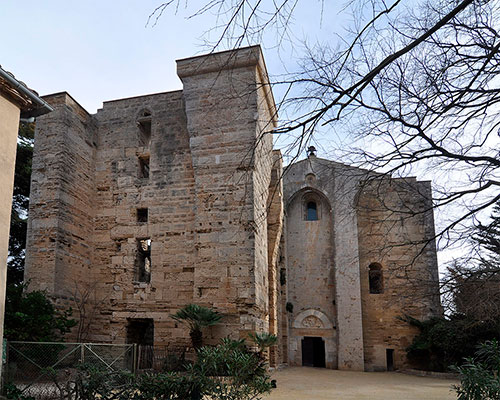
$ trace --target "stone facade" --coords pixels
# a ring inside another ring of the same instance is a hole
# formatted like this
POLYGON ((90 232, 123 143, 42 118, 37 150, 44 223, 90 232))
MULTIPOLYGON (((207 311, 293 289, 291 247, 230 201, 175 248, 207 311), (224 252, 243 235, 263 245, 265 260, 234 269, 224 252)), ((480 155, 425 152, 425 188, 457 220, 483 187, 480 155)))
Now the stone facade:
POLYGON ((284 176, 284 200, 287 208, 286 231, 288 300, 294 307, 290 315, 291 325, 289 331, 289 364, 301 366, 303 359, 304 337, 320 337, 324 341, 326 366, 331 368, 365 370, 369 371, 408 367, 405 350, 416 333, 415 329, 398 318, 406 314, 421 319, 442 314, 439 299, 437 258, 434 237, 434 226, 429 182, 418 182, 412 178, 406 180, 394 179, 309 155, 307 159, 291 165, 284 176), (370 287, 370 268, 375 265, 380 269, 381 286, 378 291, 370 287), (317 215, 307 215, 312 205, 317 215))
POLYGON ((225 315, 222 323, 206 331, 207 343, 214 343, 223 336, 246 338, 249 332, 264 331, 278 335, 279 342, 269 353, 271 365, 301 364, 304 342, 323 347, 325 367, 358 370, 386 369, 388 349, 392 350, 394 367, 405 367, 404 346, 415 333, 395 317, 407 311, 416 318, 440 313, 436 284, 430 289, 432 296, 428 298, 423 279, 437 283, 437 268, 428 183, 387 179, 312 156, 283 170, 280 152, 273 149, 271 132, 276 124, 276 111, 260 46, 180 60, 177 65, 184 90, 105 102, 95 115, 90 115, 66 92, 45 97, 56 111, 37 120, 30 206, 26 278, 31 280, 31 289, 47 289, 62 306, 84 305, 85 313, 72 339, 118 343, 146 340, 156 344, 189 344, 188 331, 169 316, 189 302, 213 307, 225 315), (381 265, 385 286, 382 294, 368 294, 369 264, 381 265), (410 295, 409 284, 398 271, 406 265, 418 290, 410 295), (422 211, 404 220, 398 210, 409 208, 422 211), (311 201, 316 205, 316 219, 307 219, 311 201), (432 242, 421 252, 417 242, 427 238, 432 242), (391 213, 383 201, 395 203, 396 211, 391 213), (374 194, 382 186, 386 199, 374 194), (390 228, 403 221, 395 232, 390 228))

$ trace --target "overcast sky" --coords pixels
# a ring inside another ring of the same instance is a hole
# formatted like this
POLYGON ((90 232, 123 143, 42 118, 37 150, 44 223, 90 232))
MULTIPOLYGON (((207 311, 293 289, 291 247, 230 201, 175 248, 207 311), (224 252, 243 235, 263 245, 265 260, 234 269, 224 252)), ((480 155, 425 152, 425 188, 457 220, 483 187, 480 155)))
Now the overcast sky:
MULTIPOLYGON (((163 2, 155 0, 86 0, 82 1, 54 0, 3 0, 0 12, 0 32, 3 38, 0 50, 0 65, 42 95, 63 91, 67 91, 92 114, 101 107, 103 101, 139 95, 181 89, 181 81, 177 78, 175 60, 207 52, 203 44, 204 33, 215 25, 215 15, 208 14, 191 19, 186 18, 194 9, 187 10, 181 9, 176 14, 174 8, 167 10, 155 26, 146 24, 150 13, 163 2)), ((296 39, 314 41, 319 37, 326 39, 341 29, 337 11, 330 6, 325 9, 321 20, 319 0, 307 0, 296 12, 296 19, 293 26, 296 39)), ((265 36, 263 45, 266 62, 270 75, 276 75, 295 68, 294 57, 301 55, 299 47, 286 46, 277 51, 275 35, 265 36)), ((274 93, 278 101, 281 93, 274 93)), ((192 1, 193 5, 202 2, 192 1)))

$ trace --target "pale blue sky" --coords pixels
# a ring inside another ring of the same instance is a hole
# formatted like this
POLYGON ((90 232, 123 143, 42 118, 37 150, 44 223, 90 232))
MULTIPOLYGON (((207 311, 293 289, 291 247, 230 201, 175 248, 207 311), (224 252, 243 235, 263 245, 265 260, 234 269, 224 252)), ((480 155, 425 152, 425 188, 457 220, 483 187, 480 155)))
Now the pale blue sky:
MULTIPOLYGON (((146 26, 148 16, 162 2, 158 0, 86 0, 82 1, 44 0, 3 0, 0 10, 0 32, 3 38, 0 50, 0 64, 42 95, 66 90, 92 114, 101 107, 102 101, 144 94, 180 89, 181 84, 176 74, 175 60, 203 53, 208 49, 202 46, 203 33, 214 25, 215 17, 210 14, 187 20, 188 12, 182 9, 176 15, 173 9, 166 11, 155 26, 146 26)), ((321 5, 320 0, 307 0, 297 9, 293 30, 296 38, 314 41, 317 37, 334 40, 333 32, 340 31, 337 12, 332 5, 326 5, 322 20, 319 12, 321 5)), ((276 75, 295 68, 294 57, 301 55, 299 47, 290 48, 286 45, 277 52, 275 35, 269 34, 264 39, 263 47, 269 74, 276 75)), ((280 99, 279 89, 275 96, 280 99)), ((192 1, 193 6, 201 1, 192 1)))
MULTIPOLYGON (((67 91, 92 114, 101 107, 103 101, 139 95, 181 89, 181 81, 177 78, 175 60, 207 52, 207 47, 203 47, 203 33, 215 25, 215 17, 209 14, 191 19, 185 19, 189 12, 181 9, 176 15, 173 9, 166 11, 155 26, 145 26, 149 15, 160 4, 162 0, 82 0, 78 1, 62 0, 2 0, 0 11, 0 32, 2 39, 0 49, 0 64, 42 95, 63 91, 67 91)), ((299 3, 292 28, 296 41, 294 46, 286 44, 278 50, 276 46, 276 37, 271 33, 265 36, 262 44, 268 70, 271 77, 296 69, 296 62, 302 51, 298 43, 305 39, 312 43, 319 39, 333 46, 339 39, 335 34, 342 34, 343 28, 351 22, 346 12, 339 14, 339 7, 343 5, 344 1, 326 1, 321 15, 321 0, 304 0, 299 3)), ((283 94, 277 88, 274 96, 278 102, 283 94)), ((190 0, 192 4, 200 4, 204 1, 190 0)), ((325 156, 320 147, 319 156, 325 156)), ((328 139, 332 140, 332 131, 328 139)))

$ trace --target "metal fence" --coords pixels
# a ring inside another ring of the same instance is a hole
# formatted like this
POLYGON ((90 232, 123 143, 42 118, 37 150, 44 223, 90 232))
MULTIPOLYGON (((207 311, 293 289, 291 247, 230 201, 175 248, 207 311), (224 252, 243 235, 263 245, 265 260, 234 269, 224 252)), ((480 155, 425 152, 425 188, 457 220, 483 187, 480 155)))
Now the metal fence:
POLYGON ((15 385, 20 395, 37 399, 50 399, 61 398, 61 394, 72 379, 80 365, 90 365, 110 372, 127 370, 136 373, 138 354, 137 346, 133 344, 118 345, 114 344, 34 342, 7 342, 6 351, 6 365, 3 373, 4 385, 7 389, 11 385, 15 385))
POLYGON ((178 371, 183 369, 183 368, 186 363, 194 360, 193 356, 194 352, 189 350, 191 348, 180 346, 160 346, 138 345, 136 351, 137 351, 136 364, 136 370, 152 370, 158 372, 178 371))
POLYGON ((39 399, 64 399, 71 398, 72 386, 81 366, 91 366, 111 372, 127 371, 135 374, 144 370, 156 372, 181 371, 194 354, 189 348, 180 346, 156 346, 129 344, 68 343, 52 342, 28 342, 8 341, 6 345, 6 362, 2 376, 5 389, 15 389, 19 397, 39 399))

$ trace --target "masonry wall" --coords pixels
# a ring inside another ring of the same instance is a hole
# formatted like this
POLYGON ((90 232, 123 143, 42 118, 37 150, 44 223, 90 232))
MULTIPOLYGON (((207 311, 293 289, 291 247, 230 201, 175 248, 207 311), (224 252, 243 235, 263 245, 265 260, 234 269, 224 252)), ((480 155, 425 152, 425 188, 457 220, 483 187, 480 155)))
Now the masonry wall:
MULTIPOLYGON (((274 125, 274 102, 269 90, 260 47, 251 48, 178 61, 178 73, 184 84, 183 91, 156 94, 106 102, 96 115, 90 116, 66 93, 50 96, 46 99, 57 108, 50 118, 42 117, 37 127, 34 161, 33 194, 31 205, 26 278, 37 282, 36 288, 45 288, 61 303, 80 305, 82 298, 87 297, 83 321, 72 335, 79 340, 121 343, 128 341, 127 327, 134 320, 152 319, 154 323, 154 344, 189 344, 188 328, 174 321, 169 315, 190 302, 212 307, 224 314, 223 322, 205 332, 206 343, 213 343, 226 336, 247 338, 248 332, 269 330, 269 260, 275 264, 277 250, 276 239, 268 237, 268 206, 273 164, 272 137, 268 133, 274 125), (151 240, 151 279, 142 279, 138 273, 138 240, 151 240), (150 135, 144 135, 144 120, 151 124, 150 135), (147 209, 147 220, 139 219, 140 209, 147 209), (144 163, 149 164, 149 177, 144 177, 144 163), (71 289, 76 286, 78 291, 72 294, 71 289), (271 257, 267 246, 272 246, 271 257)), ((277 236, 282 220, 279 208, 272 212, 277 236)))
POLYGON ((302 359, 300 338, 307 336, 318 336, 324 338, 326 350, 326 365, 330 368, 337 368, 337 342, 336 331, 333 327, 337 325, 337 318, 335 304, 335 296, 333 260, 333 230, 331 216, 331 208, 329 202, 322 196, 307 190, 297 194, 289 205, 287 210, 288 222, 287 226, 288 254, 288 301, 294 306, 293 315, 297 316, 294 324, 290 327, 292 340, 291 347, 295 349, 290 361, 294 365, 301 365, 302 359), (309 221, 305 218, 305 204, 310 201, 315 201, 318 208, 319 220, 309 221), (323 318, 328 318, 328 325, 324 326, 323 322, 313 314, 311 310, 324 314, 323 318), (309 314, 300 322, 296 320, 305 312, 309 314))
POLYGON ((127 324, 130 319, 154 319, 155 344, 164 344, 176 341, 187 344, 189 340, 184 329, 179 326, 168 316, 178 308, 193 301, 194 251, 194 178, 182 91, 107 102, 96 116, 99 126, 98 153, 96 159, 97 214, 95 224, 96 259, 93 279, 98 285, 98 300, 101 304, 101 316, 92 329, 93 340, 102 341, 123 342, 127 340, 127 324), (141 282, 137 275, 137 240, 151 239, 151 282, 141 282), (149 141, 143 139, 138 122, 145 113, 150 114, 151 134, 149 141), (140 159, 149 158, 149 178, 140 177, 140 159), (138 209, 147 209, 147 222, 138 221, 138 209))
POLYGON ((45 98, 56 109, 51 113, 37 118, 32 170, 25 278, 30 281, 29 290, 45 289, 57 296, 61 304, 67 304, 67 300, 80 286, 88 284, 92 265, 93 247, 93 222, 95 210, 92 206, 95 197, 94 184, 95 126, 91 117, 83 108, 66 93, 60 93, 45 98))
POLYGON ((268 254, 268 310, 269 332, 278 338, 277 344, 269 349, 269 360, 272 367, 280 365, 283 361, 283 338, 281 334, 281 329, 283 313, 281 305, 282 303, 281 287, 285 285, 280 276, 282 252, 281 243, 283 235, 284 210, 283 203, 282 166, 282 160, 280 151, 273 151, 273 166, 269 185, 266 215, 267 220, 268 254))
POLYGON ((358 253, 356 213, 353 205, 357 190, 357 184, 365 172, 341 164, 311 156, 289 167, 284 178, 284 197, 287 209, 286 226, 288 300, 293 306, 293 312, 289 314, 290 321, 288 354, 290 364, 300 365, 302 361, 301 341, 305 336, 324 337, 327 367, 351 370, 364 370, 363 351, 362 318, 358 253), (306 205, 311 199, 317 202, 319 217, 319 221, 305 221, 306 205))
POLYGON ((226 313, 224 328, 218 328, 221 336, 233 335, 237 331, 240 337, 247 337, 248 332, 268 330, 268 280, 267 225, 266 210, 272 163, 272 139, 258 122, 267 117, 260 107, 266 94, 260 90, 259 76, 266 76, 260 48, 252 47, 235 52, 224 52, 208 58, 196 58, 178 61, 178 73, 183 82, 189 135, 195 173, 195 224, 197 228, 194 280, 195 298, 199 301, 209 301, 226 313))
POLYGON ((406 357, 405 349, 419 330, 399 319, 406 314, 418 319, 424 319, 442 314, 439 299, 437 259, 434 238, 434 224, 431 205, 430 182, 418 182, 414 179, 385 179, 381 178, 365 182, 361 188, 358 206, 358 221, 361 287, 363 310, 363 332, 366 369, 370 371, 387 370, 387 351, 393 351, 394 369, 412 367, 406 357), (382 267, 383 279, 382 293, 370 293, 369 282, 369 265, 376 262, 382 267))
POLYGON ((375 371, 410 367, 405 350, 417 332, 415 328, 400 320, 405 314, 421 319, 441 314, 439 299, 438 274, 430 186, 430 182, 419 182, 414 179, 393 179, 310 155, 307 159, 289 166, 284 184, 284 196, 287 205, 286 226, 286 254, 288 290, 288 302, 294 305, 290 316, 288 362, 299 366, 302 362, 301 340, 308 336, 324 338, 326 353, 326 366, 332 368, 375 371), (369 267, 374 263, 382 267, 383 289, 381 294, 370 293, 369 280, 369 267), (318 221, 306 221, 306 208, 309 201, 317 203, 318 221), (392 352, 393 364, 388 363, 387 352, 392 352))

